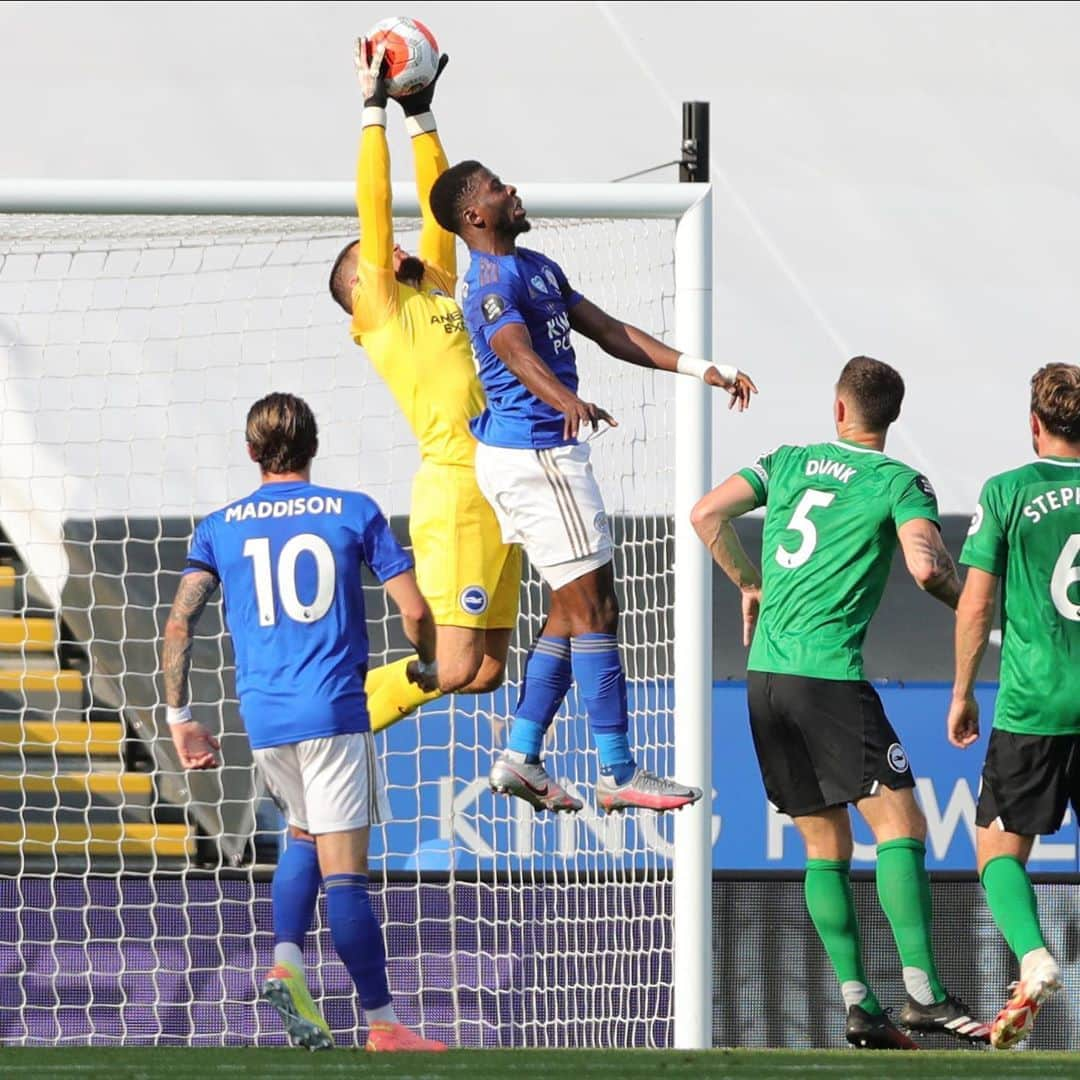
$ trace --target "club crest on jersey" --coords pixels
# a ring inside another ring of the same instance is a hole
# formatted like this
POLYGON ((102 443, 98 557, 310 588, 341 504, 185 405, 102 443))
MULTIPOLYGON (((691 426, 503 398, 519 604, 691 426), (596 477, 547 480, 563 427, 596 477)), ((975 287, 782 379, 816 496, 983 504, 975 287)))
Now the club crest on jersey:
POLYGON ((549 289, 542 276, 538 274, 531 276, 530 283, 535 290, 546 295, 549 289))
POLYGON ((981 503, 977 503, 976 508, 971 520, 968 531, 968 536, 973 535, 979 531, 983 522, 984 514, 984 510, 981 503))
POLYGON ((487 591, 481 585, 471 585, 464 588, 459 595, 459 606, 470 615, 480 615, 488 608, 489 598, 487 591))
POLYGON ((893 771, 899 774, 906 773, 909 769, 909 762, 904 748, 898 743, 894 743, 889 746, 887 753, 887 760, 890 767, 893 771))
POLYGON ((489 294, 483 298, 481 305, 481 309, 485 319, 489 323, 495 322, 505 310, 505 302, 502 297, 496 294, 489 294))

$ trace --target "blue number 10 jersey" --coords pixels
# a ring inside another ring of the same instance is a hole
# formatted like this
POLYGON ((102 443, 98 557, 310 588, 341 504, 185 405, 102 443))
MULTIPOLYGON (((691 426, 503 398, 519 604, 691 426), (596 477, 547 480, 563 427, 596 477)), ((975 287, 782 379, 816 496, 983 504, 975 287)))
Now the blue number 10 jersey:
POLYGON ((364 682, 369 657, 361 569, 365 563, 382 582, 412 568, 413 561, 397 542, 376 503, 364 494, 313 486, 306 482, 266 483, 249 496, 207 516, 197 527, 189 552, 187 571, 206 570, 217 576, 222 586, 226 621, 234 645, 240 710, 253 748, 262 748, 369 729, 364 682))

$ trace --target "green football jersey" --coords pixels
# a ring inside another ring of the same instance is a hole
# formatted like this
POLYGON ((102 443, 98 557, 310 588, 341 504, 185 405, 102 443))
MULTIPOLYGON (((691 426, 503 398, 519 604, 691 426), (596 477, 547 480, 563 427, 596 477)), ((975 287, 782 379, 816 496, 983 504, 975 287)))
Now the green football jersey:
POLYGON ((898 541, 897 527, 918 517, 938 523, 937 501, 929 482, 915 470, 881 452, 842 440, 803 446, 781 446, 739 473, 753 486, 760 505, 766 506, 762 553, 762 603, 748 661, 749 670, 840 680, 863 680, 862 646, 870 620, 879 606, 898 541))
POLYGON ((993 726, 1014 733, 1051 735, 1080 733, 1080 459, 1044 458, 989 479, 984 486, 961 555, 961 563, 1001 577, 1002 631, 1000 679, 993 726))

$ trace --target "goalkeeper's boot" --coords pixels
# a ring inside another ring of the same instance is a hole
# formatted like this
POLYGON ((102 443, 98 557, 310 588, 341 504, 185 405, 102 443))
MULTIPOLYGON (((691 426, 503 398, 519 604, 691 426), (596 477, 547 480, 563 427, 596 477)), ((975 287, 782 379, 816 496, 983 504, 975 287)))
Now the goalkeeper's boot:
POLYGON ((1015 1045, 1028 1036, 1043 1003, 1061 988, 1061 971, 1049 953, 1016 983, 1012 984, 1010 998, 991 1025, 990 1042, 997 1049, 1006 1049, 1015 1045))
POLYGON ((329 1027, 309 993, 303 971, 288 963, 278 962, 268 972, 261 988, 261 995, 280 1015, 291 1043, 312 1050, 327 1050, 335 1048, 329 1027))
POLYGON ((920 1050, 919 1045, 896 1027, 886 1013, 870 1014, 858 1005, 853 1005, 848 1009, 846 1029, 846 1040, 857 1048, 887 1050, 920 1050))
POLYGON ((365 1049, 370 1052, 447 1052, 447 1044, 434 1040, 426 1039, 400 1024, 383 1021, 375 1021, 370 1026, 365 1049))
POLYGON ((702 789, 683 785, 673 780, 660 777, 638 766, 632 778, 620 785, 615 783, 611 777, 601 774, 596 785, 596 795, 599 808, 606 813, 636 808, 653 810, 660 812, 678 809, 695 803, 702 798, 702 789))
POLYGON ((497 757, 489 773, 489 786, 493 792, 508 794, 524 800, 539 810, 549 810, 555 812, 576 812, 582 809, 583 803, 570 795, 549 775, 541 762, 532 763, 510 760, 505 752, 497 757))
POLYGON ((899 1024, 909 1032, 946 1034, 971 1043, 985 1044, 990 1042, 990 1025, 972 1018, 966 1006, 958 999, 950 995, 940 1002, 924 1006, 909 995, 906 1003, 899 1015, 899 1024))

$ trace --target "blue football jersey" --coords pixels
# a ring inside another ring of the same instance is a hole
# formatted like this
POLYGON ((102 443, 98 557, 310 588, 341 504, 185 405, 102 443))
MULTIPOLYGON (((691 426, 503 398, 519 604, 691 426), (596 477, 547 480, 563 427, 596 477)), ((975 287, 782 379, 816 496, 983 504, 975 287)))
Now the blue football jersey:
POLYGON ((527 328, 533 348, 564 386, 576 393, 578 386, 576 358, 571 341, 569 309, 582 299, 553 260, 537 252, 519 247, 513 255, 497 256, 474 252, 463 285, 463 311, 478 362, 480 376, 488 407, 470 423, 477 440, 493 446, 517 448, 549 448, 575 441, 563 438, 564 416, 530 392, 506 367, 490 346, 491 337, 506 324, 521 323, 527 328))
POLYGON ((217 575, 223 592, 226 623, 233 641, 240 711, 253 748, 262 748, 369 729, 364 682, 369 656, 361 573, 365 563, 382 582, 412 568, 414 560, 398 544, 377 504, 364 494, 314 486, 304 482, 266 483, 249 496, 205 517, 196 528, 189 553, 186 571, 205 570, 217 575))

